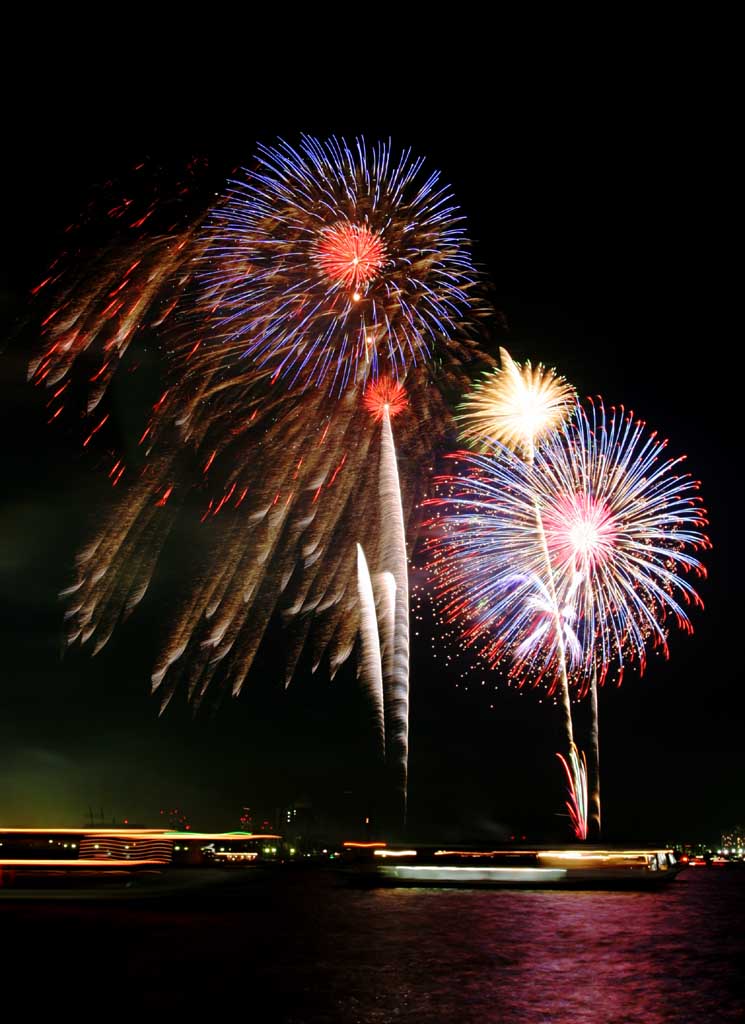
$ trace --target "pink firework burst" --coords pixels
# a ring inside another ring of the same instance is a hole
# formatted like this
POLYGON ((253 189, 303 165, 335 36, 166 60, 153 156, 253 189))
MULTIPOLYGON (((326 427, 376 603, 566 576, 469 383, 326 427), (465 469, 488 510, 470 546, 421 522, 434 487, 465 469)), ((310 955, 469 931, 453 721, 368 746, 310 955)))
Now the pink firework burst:
POLYGON ((373 382, 365 389, 363 401, 365 408, 373 415, 376 420, 382 420, 386 409, 391 420, 409 405, 405 388, 401 383, 384 375, 373 382))
POLYGON ((573 566, 578 572, 584 572, 612 558, 619 531, 617 521, 605 502, 587 493, 569 492, 559 495, 552 504, 547 504, 543 511, 543 521, 547 543, 554 564, 558 566, 573 566))
POLYGON ((316 258, 326 276, 331 280, 347 287, 357 289, 376 277, 385 264, 386 250, 380 235, 366 226, 342 221, 324 230, 317 247, 316 258))

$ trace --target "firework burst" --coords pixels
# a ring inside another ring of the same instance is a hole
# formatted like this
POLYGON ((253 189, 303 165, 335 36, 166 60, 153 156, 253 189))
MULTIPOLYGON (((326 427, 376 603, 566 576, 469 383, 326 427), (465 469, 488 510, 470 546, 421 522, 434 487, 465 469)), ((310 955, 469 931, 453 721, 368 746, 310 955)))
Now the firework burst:
POLYGON ((314 256, 323 274, 329 282, 335 282, 349 290, 354 300, 355 292, 359 296, 356 301, 360 301, 361 295, 359 290, 381 273, 385 264, 385 247, 380 235, 366 226, 341 221, 333 226, 321 229, 316 246, 314 256))
POLYGON ((362 680, 373 710, 381 755, 385 758, 385 711, 380 640, 373 586, 362 546, 357 543, 357 581, 360 611, 360 632, 361 650, 358 662, 358 677, 362 680))
POLYGON ((370 412, 377 421, 381 421, 386 414, 392 419, 401 413, 409 404, 404 384, 385 376, 369 384, 365 390, 363 400, 365 408, 370 412))
POLYGON ((304 135, 297 149, 285 142, 259 148, 258 167, 232 183, 224 201, 216 206, 206 225, 200 308, 203 321, 222 343, 224 359, 249 358, 293 386, 321 385, 338 394, 350 384, 386 372, 397 378, 455 337, 473 305, 472 293, 476 280, 461 216, 439 174, 425 171, 423 161, 407 150, 397 155, 386 142, 370 147, 361 138, 352 143, 335 137, 322 141, 304 135))
POLYGON ((478 450, 488 451, 492 442, 496 441, 508 448, 520 451, 530 460, 535 446, 542 438, 561 425, 571 412, 576 390, 563 378, 540 363, 534 369, 528 360, 522 367, 514 361, 506 349, 500 348, 501 367, 491 371, 477 384, 460 406, 457 417, 460 428, 460 440, 478 450))
POLYGON ((468 642, 476 645, 492 666, 504 659, 511 663, 510 674, 522 682, 546 680, 552 691, 560 671, 556 643, 539 643, 541 622, 536 616, 536 578, 547 589, 549 573, 563 618, 569 617, 578 644, 567 664, 568 676, 582 694, 596 671, 600 682, 611 676, 620 679, 627 664, 636 662, 644 671, 649 646, 668 653, 667 638, 671 622, 690 632, 688 606, 702 604, 687 576, 706 574, 697 554, 708 546, 705 511, 698 496, 698 482, 678 471, 682 459, 663 458, 666 443, 646 431, 645 424, 618 408, 607 413, 602 404, 591 404, 588 411, 577 405, 574 416, 537 448, 531 464, 497 443, 491 455, 460 454, 469 475, 442 478, 448 494, 439 498, 438 532, 431 544, 432 566, 445 618, 462 622, 468 642), (544 531, 535 523, 537 507, 544 531))

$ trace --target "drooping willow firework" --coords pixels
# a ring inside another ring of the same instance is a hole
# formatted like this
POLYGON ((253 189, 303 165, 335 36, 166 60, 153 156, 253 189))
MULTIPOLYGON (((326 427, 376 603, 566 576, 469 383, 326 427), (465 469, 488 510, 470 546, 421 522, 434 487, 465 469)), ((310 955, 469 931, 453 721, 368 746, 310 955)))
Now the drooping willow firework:
MULTIPOLYGON (((78 560, 78 578, 68 592, 69 640, 89 641, 100 651, 119 620, 142 600, 173 521, 191 490, 204 497, 203 517, 211 548, 177 614, 152 677, 165 706, 183 677, 193 701, 199 703, 215 673, 238 694, 273 613, 280 612, 287 627, 286 680, 308 646, 314 669, 326 655, 332 675, 353 650, 360 619, 360 592, 369 624, 370 596, 366 581, 383 571, 366 538, 380 535, 385 514, 378 499, 382 455, 373 441, 379 427, 362 402, 367 382, 386 379, 393 395, 405 378, 408 407, 397 432, 400 461, 400 517, 410 532, 423 478, 451 423, 445 395, 462 390, 469 370, 491 365, 469 330, 484 309, 460 214, 445 187, 407 152, 395 158, 391 146, 304 138, 297 150, 285 143, 260 149, 257 170, 245 172, 213 209, 177 232, 118 247, 101 265, 98 277, 61 288, 56 309, 45 327, 46 348, 30 369, 35 382, 54 386, 53 401, 61 404, 80 355, 90 371, 88 409, 96 408, 129 345, 154 338, 165 355, 167 380, 140 439, 146 464, 78 560), (359 538, 365 538, 365 565, 358 557, 359 538)), ((112 465, 112 481, 128 486, 123 460, 112 465)), ((95 419, 89 438, 103 426, 95 419)))
POLYGON ((538 447, 530 464, 496 441, 490 454, 457 453, 467 472, 442 478, 431 548, 431 566, 445 617, 462 623, 464 635, 491 665, 507 660, 510 675, 521 682, 545 682, 553 693, 559 677, 558 642, 543 643, 546 612, 540 596, 546 589, 546 558, 534 510, 540 509, 550 570, 563 622, 562 631, 571 630, 567 673, 580 695, 586 691, 595 672, 600 682, 612 677, 620 682, 626 665, 636 663, 644 671, 650 646, 668 654, 667 636, 672 622, 688 632, 692 629, 686 608, 702 603, 687 574, 706 575, 697 554, 708 547, 706 514, 698 494, 699 482, 677 471, 682 459, 663 458, 666 443, 646 431, 645 424, 619 408, 607 412, 601 403, 591 403, 588 410, 578 405, 572 418, 538 447))

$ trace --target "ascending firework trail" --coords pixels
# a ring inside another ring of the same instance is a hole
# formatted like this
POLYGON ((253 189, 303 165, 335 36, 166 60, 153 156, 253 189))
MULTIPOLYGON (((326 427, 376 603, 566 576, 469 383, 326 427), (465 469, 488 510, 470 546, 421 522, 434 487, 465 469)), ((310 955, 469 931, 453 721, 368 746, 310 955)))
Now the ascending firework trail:
POLYGON ((381 664, 384 689, 387 751, 386 761, 399 801, 398 816, 406 821, 408 769, 409 689, 409 602, 408 569, 405 522, 391 420, 407 407, 408 401, 403 385, 385 376, 369 386, 364 394, 364 406, 380 424, 379 501, 380 524, 376 557, 379 631, 382 636, 381 664))

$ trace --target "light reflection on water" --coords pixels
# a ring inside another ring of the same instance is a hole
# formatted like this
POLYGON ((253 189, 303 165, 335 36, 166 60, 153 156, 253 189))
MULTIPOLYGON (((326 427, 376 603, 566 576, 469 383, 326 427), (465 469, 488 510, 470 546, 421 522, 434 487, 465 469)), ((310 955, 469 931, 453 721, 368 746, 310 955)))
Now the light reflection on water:
MULTIPOLYGON (((690 869, 659 893, 402 889, 360 890, 341 885, 335 876, 302 872, 252 884, 236 895, 184 897, 174 903, 151 902, 134 905, 0 904, 0 920, 16 937, 16 965, 19 971, 33 948, 36 966, 58 994, 67 989, 99 997, 124 990, 129 1008, 143 1007, 262 1011, 262 1021, 310 1024, 325 1022, 479 1022, 581 1024, 702 1024, 745 1020, 745 871, 690 869)), ((6 956, 4 996, 18 973, 6 956)))

